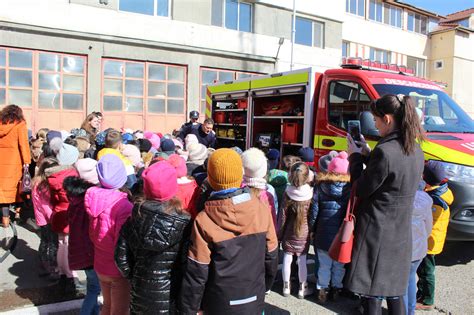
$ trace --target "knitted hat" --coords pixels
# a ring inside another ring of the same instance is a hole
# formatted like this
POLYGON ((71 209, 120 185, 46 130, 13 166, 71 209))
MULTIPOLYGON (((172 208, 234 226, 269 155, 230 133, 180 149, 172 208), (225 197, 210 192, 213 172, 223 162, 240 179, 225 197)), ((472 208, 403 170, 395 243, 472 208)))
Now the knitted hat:
POLYGON ((71 136, 72 136, 72 134, 64 130, 62 130, 60 131, 62 140, 64 141, 71 136))
POLYGON ((105 188, 112 189, 118 189, 124 186, 127 180, 127 175, 125 167, 122 161, 117 155, 113 154, 105 154, 98 162, 97 167, 96 167, 100 184, 105 188))
POLYGON ((232 188, 239 188, 241 185, 243 177, 242 160, 238 154, 234 150, 223 148, 215 151, 209 159, 207 167, 209 185, 216 191, 232 188))
POLYGON ((327 172, 329 164, 334 157, 338 155, 338 152, 336 151, 330 151, 329 153, 321 157, 318 161, 318 166, 320 171, 323 172, 327 172))
POLYGON ((54 137, 50 142, 50 147, 54 153, 60 165, 72 165, 78 160, 79 156, 79 152, 77 148, 71 145, 63 143, 62 138, 54 137))
POLYGON ((162 152, 174 152, 175 150, 175 146, 174 142, 170 139, 167 138, 163 138, 162 142, 161 140, 160 148, 162 152))
POLYGON ((269 170, 275 169, 279 166, 278 165, 280 154, 281 153, 277 150, 272 148, 267 152, 266 156, 268 160, 268 166, 269 170))
POLYGON ((79 159, 74 165, 76 169, 79 174, 80 178, 84 179, 84 180, 96 185, 100 183, 99 182, 96 166, 97 166, 97 161, 93 159, 89 158, 84 158, 86 159, 79 159))
POLYGON ((140 150, 134 145, 130 144, 124 144, 123 146, 122 153, 133 165, 134 166, 139 166, 142 162, 140 150))
POLYGON ((237 146, 233 146, 235 147, 231 147, 231 149, 238 153, 240 155, 242 155, 243 152, 241 148, 237 146))
POLYGON ((78 137, 87 137, 87 133, 84 129, 80 128, 75 128, 71 130, 71 135, 72 135, 77 138, 78 137))
POLYGON ((437 186, 444 182, 446 179, 447 175, 445 170, 442 166, 442 164, 436 161, 430 160, 425 165, 423 173, 423 178, 426 183, 431 186, 437 186))
POLYGON ((333 173, 340 174, 347 174, 348 172, 349 163, 348 159, 348 155, 345 151, 341 151, 340 153, 331 160, 328 166, 328 171, 333 173))
POLYGON ((243 152, 241 156, 244 170, 244 175, 249 178, 264 178, 267 172, 268 167, 266 155, 260 150, 256 148, 251 148, 243 152))
POLYGON ((46 136, 47 140, 47 143, 50 143, 53 138, 59 138, 63 139, 62 138, 61 132, 53 130, 52 130, 48 131, 48 132, 46 136))
POLYGON ((190 134, 192 133, 188 134, 185 138, 185 147, 188 148, 186 147, 192 143, 199 143, 197 136, 194 134, 190 134))
POLYGON ((312 148, 308 147, 302 147, 304 148, 300 148, 298 152, 298 156, 300 156, 303 162, 314 162, 314 151, 312 148))
POLYGON ((123 134, 122 135, 122 141, 124 144, 128 144, 130 142, 134 140, 133 135, 130 133, 125 133, 123 134))
POLYGON ((143 139, 144 137, 144 135, 142 131, 137 131, 134 133, 133 134, 136 139, 143 139))
POLYGON ((144 132, 144 138, 149 140, 154 148, 157 149, 161 148, 160 147, 160 137, 157 135, 151 132, 147 131, 148 132, 144 132))
POLYGON ((156 163, 155 163, 144 170, 142 174, 143 182, 143 188, 144 194, 147 199, 152 199, 160 201, 166 201, 171 199, 177 194, 178 188, 176 172, 175 168, 166 161, 161 161, 156 163))
POLYGON ((95 140, 97 146, 104 146, 105 144, 105 140, 107 133, 106 131, 101 131, 96 135, 95 140))
POLYGON ((177 154, 171 154, 168 159, 168 163, 172 165, 176 170, 176 174, 178 178, 179 178, 183 177, 187 175, 187 169, 185 161, 182 157, 177 154))
POLYGON ((91 147, 89 146, 91 146, 88 138, 84 137, 80 136, 82 137, 76 137, 75 139, 77 144, 77 148, 81 156, 83 157, 85 152, 91 147))
POLYGON ((187 146, 187 150, 189 153, 188 161, 191 162, 195 161, 199 162, 202 161, 202 162, 206 159, 208 155, 208 151, 206 147, 202 144, 198 143, 192 143, 188 145, 187 146))
POLYGON ((184 147, 182 141, 179 139, 175 139, 177 138, 173 139, 172 140, 175 145, 176 150, 178 148, 183 149, 184 147))
POLYGON ((141 138, 143 139, 138 139, 139 144, 140 148, 140 152, 145 152, 145 153, 149 152, 152 147, 152 146, 151 142, 147 139, 145 139, 141 138))

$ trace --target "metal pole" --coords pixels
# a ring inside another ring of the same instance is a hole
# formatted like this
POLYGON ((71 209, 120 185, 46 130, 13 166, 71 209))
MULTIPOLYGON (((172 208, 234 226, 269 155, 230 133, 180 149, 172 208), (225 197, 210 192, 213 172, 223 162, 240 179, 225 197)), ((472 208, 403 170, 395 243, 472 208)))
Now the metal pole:
POLYGON ((293 65, 294 49, 295 36, 296 30, 295 26, 296 20, 296 8, 295 3, 296 5, 296 0, 293 0, 293 7, 292 26, 292 31, 291 50, 291 55, 290 66, 290 70, 293 70, 294 64, 293 65))

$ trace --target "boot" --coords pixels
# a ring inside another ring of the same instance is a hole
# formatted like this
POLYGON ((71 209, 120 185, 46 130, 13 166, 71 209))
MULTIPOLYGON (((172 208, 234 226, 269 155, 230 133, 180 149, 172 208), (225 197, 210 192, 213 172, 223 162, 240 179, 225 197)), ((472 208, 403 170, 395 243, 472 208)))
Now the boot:
POLYGON ((308 287, 308 283, 306 281, 299 284, 298 297, 300 299, 304 299, 304 297, 312 294, 313 293, 313 289, 310 287, 308 287))
POLYGON ((328 296, 327 290, 323 288, 322 288, 318 290, 317 298, 319 303, 321 304, 325 304, 327 302, 328 296))
POLYGON ((290 286, 290 282, 288 282, 284 281, 283 292, 283 296, 286 297, 290 296, 291 292, 290 286))
POLYGON ((330 300, 335 301, 337 301, 340 295, 341 295, 342 289, 338 288, 331 288, 329 295, 330 300))

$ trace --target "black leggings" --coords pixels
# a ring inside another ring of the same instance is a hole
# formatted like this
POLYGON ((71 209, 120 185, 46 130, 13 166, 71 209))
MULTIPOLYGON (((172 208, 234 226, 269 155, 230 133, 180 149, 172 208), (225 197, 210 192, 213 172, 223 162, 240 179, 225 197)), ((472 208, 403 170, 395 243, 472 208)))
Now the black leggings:
MULTIPOLYGON (((382 315, 382 299, 374 297, 370 298, 366 296, 363 300, 364 315, 382 315)), ((403 296, 398 296, 400 297, 395 297, 387 298, 388 314, 391 315, 406 315, 406 310, 405 308, 403 296)))

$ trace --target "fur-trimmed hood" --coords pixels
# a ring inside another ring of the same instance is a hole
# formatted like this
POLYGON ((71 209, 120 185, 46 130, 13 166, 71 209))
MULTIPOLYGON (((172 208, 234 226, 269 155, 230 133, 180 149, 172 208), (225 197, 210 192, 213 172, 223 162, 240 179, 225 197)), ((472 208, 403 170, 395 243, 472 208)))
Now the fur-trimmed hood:
POLYGON ((86 181, 79 177, 75 176, 66 177, 63 183, 63 187, 68 195, 68 196, 77 197, 83 197, 88 189, 91 187, 96 186, 91 183, 86 181))
POLYGON ((342 182, 350 182, 350 175, 346 174, 326 173, 322 172, 317 174, 316 179, 316 183, 329 182, 329 183, 342 182))
POLYGON ((345 194, 350 194, 350 177, 349 175, 330 173, 318 173, 316 180, 317 185, 323 193, 331 198, 339 199, 344 197, 345 194))
POLYGON ((57 165, 59 166, 55 166, 45 169, 45 173, 46 177, 49 177, 54 174, 58 173, 67 169, 72 169, 73 167, 69 165, 57 165))

